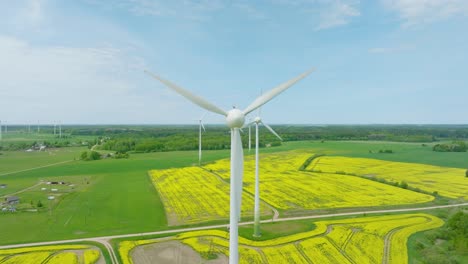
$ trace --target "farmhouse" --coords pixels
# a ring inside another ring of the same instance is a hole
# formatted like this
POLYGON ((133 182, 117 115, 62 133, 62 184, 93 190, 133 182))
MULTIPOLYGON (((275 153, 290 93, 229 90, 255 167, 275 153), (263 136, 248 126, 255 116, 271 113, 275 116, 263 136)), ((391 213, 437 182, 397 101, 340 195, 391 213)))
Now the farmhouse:
POLYGON ((10 205, 14 204, 18 204, 20 200, 19 197, 15 196, 10 196, 5 198, 5 202, 10 205))
POLYGON ((7 187, 7 184, 0 184, 0 189, 3 189, 7 187))

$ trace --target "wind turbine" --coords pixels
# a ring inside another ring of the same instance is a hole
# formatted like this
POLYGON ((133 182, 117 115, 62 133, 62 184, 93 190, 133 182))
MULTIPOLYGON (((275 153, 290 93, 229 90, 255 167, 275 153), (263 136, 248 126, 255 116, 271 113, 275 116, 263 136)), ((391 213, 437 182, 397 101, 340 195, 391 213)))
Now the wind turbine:
POLYGON ((2 124, 0 119, 0 141, 2 138, 2 124))
POLYGON ((254 120, 254 121, 248 124, 249 128, 253 124, 255 124, 255 135, 256 139, 255 144, 255 185, 254 208, 254 232, 253 236, 257 237, 261 237, 260 228, 260 203, 259 180, 259 125, 261 124, 265 126, 269 131, 282 141, 283 140, 270 126, 263 122, 259 115, 254 120))
POLYGON ((57 121, 54 121, 54 138, 56 135, 56 129, 57 121))
POLYGON ((249 122, 248 129, 248 150, 250 154, 251 148, 251 126, 249 122))
POLYGON ((201 165, 202 151, 202 129, 203 127, 203 131, 206 132, 206 130, 203 124, 202 120, 205 115, 206 114, 203 114, 198 121, 199 121, 199 165, 201 165))
POLYGON ((62 129, 61 124, 62 124, 60 120, 59 123, 59 138, 62 138, 62 129))
POLYGON ((315 69, 311 69, 298 76, 274 88, 255 99, 246 109, 242 110, 235 108, 228 111, 223 110, 213 104, 183 88, 173 83, 147 71, 146 73, 181 95, 193 103, 209 111, 225 116, 227 125, 231 130, 231 147, 230 178, 230 218, 229 231, 230 235, 229 244, 229 264, 238 264, 238 224, 240 213, 241 195, 242 189, 243 165, 243 149, 240 134, 240 130, 243 126, 245 122, 245 116, 265 104, 297 82, 309 75, 315 69))

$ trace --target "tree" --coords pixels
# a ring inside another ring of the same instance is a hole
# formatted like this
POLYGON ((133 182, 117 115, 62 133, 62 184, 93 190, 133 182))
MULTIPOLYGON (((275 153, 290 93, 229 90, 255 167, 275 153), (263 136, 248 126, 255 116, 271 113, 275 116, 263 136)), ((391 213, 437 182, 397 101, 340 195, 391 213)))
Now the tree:
POLYGON ((102 157, 101 156, 98 152, 94 151, 91 151, 89 155, 89 160, 98 160, 102 157))
POLYGON ((406 189, 408 188, 408 184, 404 181, 403 180, 400 184, 400 187, 406 189))
POLYGON ((465 177, 468 177, 468 170, 467 168, 465 175, 465 177))
POLYGON ((88 157, 87 153, 88 155, 87 151, 83 151, 80 156, 80 159, 83 160, 87 160, 88 158, 88 157))
POLYGON ((39 200, 37 203, 37 207, 39 208, 43 207, 43 205, 41 201, 39 200))

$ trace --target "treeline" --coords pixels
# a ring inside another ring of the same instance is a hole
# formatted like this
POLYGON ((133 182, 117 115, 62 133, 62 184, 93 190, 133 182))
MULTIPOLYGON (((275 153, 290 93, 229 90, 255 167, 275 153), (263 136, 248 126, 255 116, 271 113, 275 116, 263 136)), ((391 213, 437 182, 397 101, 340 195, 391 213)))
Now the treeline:
POLYGON ((433 146, 433 150, 439 152, 466 152, 468 148, 467 147, 466 143, 463 141, 455 141, 451 143, 453 144, 437 144, 433 146))
POLYGON ((30 148, 35 149, 39 149, 41 145, 47 148, 55 148, 66 147, 76 145, 80 145, 80 142, 72 142, 68 140, 61 140, 59 141, 45 141, 23 142, 10 142, 4 143, 0 145, 0 150, 11 151, 30 149, 30 148))
MULTIPOLYGON (((97 148, 99 149, 115 151, 123 153, 130 151, 135 152, 157 152, 181 150, 197 150, 199 146, 198 139, 198 132, 185 129, 183 129, 173 134, 165 134, 158 136, 155 135, 148 137, 139 133, 132 134, 119 134, 102 141, 104 142, 97 148)), ((225 129, 211 129, 202 135, 202 145, 204 150, 215 150, 230 149, 230 133, 225 129)), ((260 143, 259 144, 260 147, 271 146, 278 146, 282 143, 275 137, 262 132, 260 143)), ((248 148, 248 131, 244 131, 244 134, 242 134, 244 147, 248 148)), ((254 144, 254 134, 251 135, 252 148, 254 144)))
MULTIPOLYGON (((307 125, 277 125, 273 127, 282 137, 286 141, 315 140, 360 140, 410 142, 432 142, 451 139, 464 140, 468 138, 468 125, 347 125, 305 126, 307 125)), ((133 151, 140 152, 168 151, 179 150, 198 150, 198 125, 171 125, 149 126, 114 126, 93 126, 67 127, 72 135, 77 136, 81 135, 94 136, 105 139, 100 146, 101 149, 123 152, 133 151)), ((216 150, 230 148, 230 140, 229 131, 224 125, 207 125, 207 132, 203 134, 203 149, 216 150)), ((281 145, 280 141, 261 127, 260 147, 281 145)), ((248 128, 245 128, 242 135, 244 147, 248 145, 248 128)), ((252 130, 252 145, 254 140, 252 130)))

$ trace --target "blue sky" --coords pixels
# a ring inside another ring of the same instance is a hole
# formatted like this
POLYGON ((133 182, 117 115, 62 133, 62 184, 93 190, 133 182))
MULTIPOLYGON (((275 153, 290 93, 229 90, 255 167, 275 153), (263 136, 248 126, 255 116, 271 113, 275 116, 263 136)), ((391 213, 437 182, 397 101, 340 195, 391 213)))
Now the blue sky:
MULTIPOLYGON (((11 123, 51 123, 57 119, 65 123, 161 124, 192 123, 205 112, 142 73, 148 69, 200 95, 224 109, 229 109, 234 105, 243 109, 260 94, 312 67, 318 70, 262 108, 262 118, 269 123, 320 124, 384 124, 467 123, 468 73, 468 0, 388 0, 368 1, 346 0, 274 0, 252 1, 220 0, 176 0, 172 1, 128 0, 100 1, 94 0, 61 1, 55 0, 0 1, 0 121, 11 123)), ((206 116, 206 123, 224 123, 223 117, 210 114, 206 116)))

